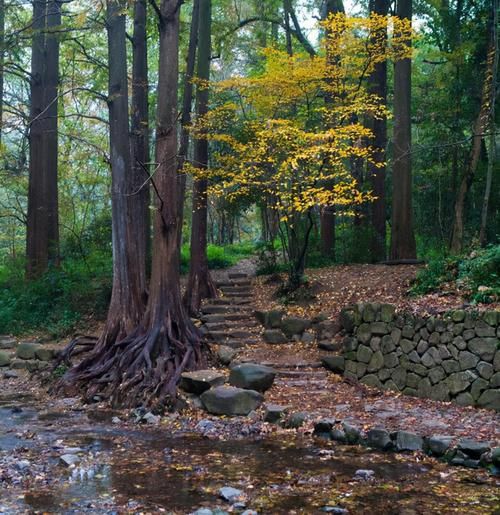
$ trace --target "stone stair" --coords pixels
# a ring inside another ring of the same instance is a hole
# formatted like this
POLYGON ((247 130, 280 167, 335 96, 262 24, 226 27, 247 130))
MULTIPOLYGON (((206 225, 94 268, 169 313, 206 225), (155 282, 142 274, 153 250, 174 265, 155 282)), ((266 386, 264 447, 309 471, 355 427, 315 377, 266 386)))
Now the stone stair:
POLYGON ((211 344, 219 344, 239 349, 248 345, 254 345, 260 342, 261 328, 253 316, 252 301, 252 279, 247 273, 237 272, 230 272, 225 279, 220 280, 216 285, 220 293, 218 298, 209 300, 203 305, 201 310, 202 314, 201 319, 203 323, 201 329, 207 342, 211 344))

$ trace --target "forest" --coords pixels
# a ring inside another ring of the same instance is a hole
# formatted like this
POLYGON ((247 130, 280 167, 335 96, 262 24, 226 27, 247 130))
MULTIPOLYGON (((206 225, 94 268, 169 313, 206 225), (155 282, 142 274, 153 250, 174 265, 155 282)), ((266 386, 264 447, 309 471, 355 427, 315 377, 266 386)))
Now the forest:
MULTIPOLYGON (((0 333, 0 367, 7 390, 0 409, 36 410, 35 434, 43 411, 73 398, 71 412, 101 409, 116 424, 164 425, 171 434, 182 430, 178 445, 196 464, 205 452, 218 456, 260 455, 262 448, 188 447, 185 431, 228 442, 252 435, 291 434, 293 453, 329 453, 300 443, 304 434, 381 451, 424 453, 426 467, 410 494, 416 513, 428 513, 436 498, 420 499, 422 490, 440 473, 435 462, 482 470, 482 488, 461 490, 459 476, 450 481, 442 508, 459 510, 474 497, 483 513, 494 513, 500 458, 497 412, 500 408, 500 175, 497 159, 498 0, 4 0, 0 0, 0 333), (440 419, 451 436, 445 443, 421 422, 440 419), (336 407, 348 401, 359 430, 336 407), (367 425, 370 410, 381 416, 386 428, 367 425)), ((403 491, 411 457, 394 477, 384 476, 376 453, 373 466, 356 453, 351 476, 363 486, 350 502, 343 483, 334 502, 304 487, 312 477, 278 487, 279 501, 264 491, 273 477, 253 471, 266 484, 250 494, 247 480, 215 490, 231 512, 260 513, 364 512, 388 513, 386 501, 362 496, 376 488, 403 491), (298 488, 299 503, 283 493, 298 488)), ((36 469, 44 451, 10 462, 0 433, 0 483, 11 492, 5 513, 61 508, 65 514, 72 504, 59 490, 45 503, 18 493, 33 477, 66 481, 64 474, 36 469)), ((89 513, 175 509, 180 513, 220 513, 198 487, 199 501, 175 497, 158 498, 123 488, 122 476, 113 483, 114 503, 100 497, 89 513)), ((63 464, 92 483, 101 472, 79 441, 68 439, 67 421, 57 418, 63 464)), ((194 467, 177 458, 165 481, 178 481, 181 493, 194 467)), ((132 474, 136 462, 118 448, 109 457, 132 474)), ((224 469, 216 472, 226 480, 243 472, 224 469)), ((151 452, 149 440, 141 433, 139 447, 151 452)), ((279 458, 294 468, 291 449, 279 458)), ((334 465, 345 473, 349 460, 334 465)), ((261 457, 263 471, 273 466, 261 457)))

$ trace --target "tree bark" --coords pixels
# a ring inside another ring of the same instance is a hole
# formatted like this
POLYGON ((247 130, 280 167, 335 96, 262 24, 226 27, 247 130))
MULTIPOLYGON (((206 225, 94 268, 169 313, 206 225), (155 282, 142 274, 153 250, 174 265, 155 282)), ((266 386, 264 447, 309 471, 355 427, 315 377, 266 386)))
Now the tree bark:
POLYGON ((3 107, 4 85, 4 72, 5 50, 5 0, 0 0, 0 145, 2 141, 3 123, 3 107))
MULTIPOLYGON (((368 176, 375 199, 371 205, 371 223, 373 230, 373 239, 371 243, 372 260, 379 261, 386 259, 386 200, 385 183, 386 169, 385 165, 387 140, 387 124, 385 118, 377 119, 373 117, 371 125, 374 136, 373 145, 375 149, 375 160, 379 166, 368 162, 368 176)), ((387 105, 387 62, 375 63, 375 69, 368 79, 369 91, 380 98, 382 104, 387 105)), ((387 16, 389 7, 389 0, 371 0, 370 5, 370 12, 381 15, 387 16)), ((380 32, 373 35, 374 38, 387 40, 387 28, 382 28, 380 32)))
POLYGON ((178 58, 179 42, 179 11, 181 3, 177 0, 162 0, 159 11, 159 58, 156 154, 157 169, 152 182, 156 197, 155 206, 152 258, 152 267, 148 303, 142 320, 128 336, 122 339, 101 341, 96 350, 71 373, 67 373, 72 383, 81 386, 87 398, 93 398, 97 394, 110 400, 112 405, 134 407, 143 404, 160 410, 167 404, 174 404, 176 387, 183 370, 196 368, 204 363, 199 333, 191 321, 181 302, 178 241, 177 112, 178 58))
POLYGON ((150 198, 150 185, 147 174, 150 174, 149 159, 149 108, 148 95, 149 91, 148 72, 148 60, 146 27, 147 15, 147 0, 136 0, 134 6, 133 58, 132 81, 132 105, 131 126, 132 146, 132 194, 129 198, 129 204, 131 217, 129 223, 133 228, 136 234, 135 240, 137 247, 137 266, 141 288, 146 299, 146 271, 151 248, 150 214, 149 210, 150 198))
POLYGON ((491 108, 493 85, 496 78, 496 43, 494 35, 495 31, 492 27, 492 23, 490 29, 490 36, 488 45, 484 79, 481 100, 480 109, 474 125, 472 139, 472 146, 468 165, 462 177, 455 202, 454 215, 454 221, 451 238, 450 249, 452 253, 457 254, 463 250, 465 208, 465 204, 468 192, 472 184, 480 157, 482 140, 489 124, 491 108))
POLYGON ((497 92, 497 78, 499 56, 498 39, 498 12, 499 4, 498 0, 492 0, 492 7, 493 12, 492 16, 493 20, 491 35, 492 42, 491 49, 494 53, 491 73, 492 77, 492 81, 490 95, 490 125, 488 162, 485 191, 483 201, 479 241, 481 245, 485 246, 487 242, 487 226, 489 203, 490 199, 492 182, 496 156, 496 134, 495 111, 495 104, 497 92))
POLYGON ((45 33, 60 24, 60 4, 51 0, 48 4, 45 0, 33 0, 31 83, 30 126, 29 137, 30 152, 26 252, 27 257, 26 270, 28 278, 36 278, 46 271, 51 261, 56 261, 58 241, 57 188, 57 100, 58 78, 58 40, 55 34, 45 33), (50 50, 50 56, 47 52, 47 45, 50 50), (47 28, 47 21, 51 26, 47 28))
POLYGON ((181 247, 182 241, 182 233, 184 213, 186 182, 186 175, 182 170, 188 155, 189 147, 189 126, 191 123, 191 118, 193 98, 193 81, 198 41, 199 13, 199 0, 194 0, 193 4, 187 58, 186 61, 186 70, 184 80, 184 84, 182 105, 181 126, 179 154, 179 159, 178 163, 179 169, 179 191, 178 200, 179 232, 179 248, 181 247))
MULTIPOLYGON (((193 183, 191 239, 190 254, 190 264, 188 281, 184 298, 184 302, 190 314, 195 315, 199 310, 203 298, 214 298, 218 294, 208 269, 207 248, 207 187, 208 183, 206 179, 195 179, 193 183)), ((206 84, 197 84, 196 101, 196 113, 198 118, 205 116, 208 111, 209 91, 207 82, 210 76, 211 40, 211 0, 200 0, 200 15, 198 47, 197 78, 206 84)), ((194 159, 196 167, 202 169, 208 169, 208 141, 204 138, 194 140, 194 159)))
MULTIPOLYGON (((413 224, 411 150, 411 58, 396 61, 394 68, 394 94, 393 177, 392 223, 391 232, 391 245, 390 256, 391 260, 416 258, 416 247, 413 224)), ((412 16, 412 0, 398 0, 396 13, 400 18, 411 20, 412 16)), ((407 45, 412 45, 410 40, 407 45)))

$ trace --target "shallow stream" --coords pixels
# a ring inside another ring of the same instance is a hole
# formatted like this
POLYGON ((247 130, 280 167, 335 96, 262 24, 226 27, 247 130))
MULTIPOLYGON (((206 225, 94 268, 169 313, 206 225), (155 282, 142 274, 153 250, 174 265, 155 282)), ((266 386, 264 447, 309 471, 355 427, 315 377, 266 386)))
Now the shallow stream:
POLYGON ((134 513, 145 512, 190 513, 201 507, 241 513, 244 509, 219 498, 219 489, 227 485, 242 491, 241 502, 259 513, 318 513, 344 509, 349 513, 421 514, 436 513, 495 513, 499 508, 500 480, 483 471, 452 469, 431 459, 419 462, 412 456, 375 453, 360 448, 335 445, 288 433, 257 440, 248 439, 223 441, 186 433, 181 435, 170 426, 152 428, 133 425, 111 424, 112 413, 98 412, 92 414, 74 410, 43 411, 28 397, 22 398, 0 398, 0 513, 134 513), (60 464, 60 456, 68 452, 77 455, 80 461, 73 468, 60 464), (374 472, 357 474, 360 469, 374 472))

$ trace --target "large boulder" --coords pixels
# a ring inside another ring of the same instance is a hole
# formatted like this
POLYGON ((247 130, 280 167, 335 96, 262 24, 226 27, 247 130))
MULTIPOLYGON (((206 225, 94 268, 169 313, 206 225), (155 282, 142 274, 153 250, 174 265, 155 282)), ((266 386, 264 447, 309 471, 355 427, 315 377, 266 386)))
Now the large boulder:
POLYGON ((204 407, 210 413, 217 415, 236 416, 241 415, 246 416, 252 411, 258 408, 263 402, 263 395, 253 390, 249 390, 238 388, 231 386, 219 386, 204 392, 200 397, 204 407))
POLYGON ((232 367, 229 376, 229 383, 233 386, 241 388, 263 392, 269 389, 273 384, 276 373, 272 368, 258 364, 248 363, 244 363, 232 367))
POLYGON ((197 370, 199 371, 185 372, 181 375, 180 388, 189 393, 193 393, 199 395, 212 387, 221 386, 225 381, 225 375, 215 370, 197 370))
POLYGON ((295 317, 284 318, 281 322, 281 328, 285 335, 290 338, 296 334, 300 335, 307 329, 311 328, 311 321, 307 319, 295 317))

